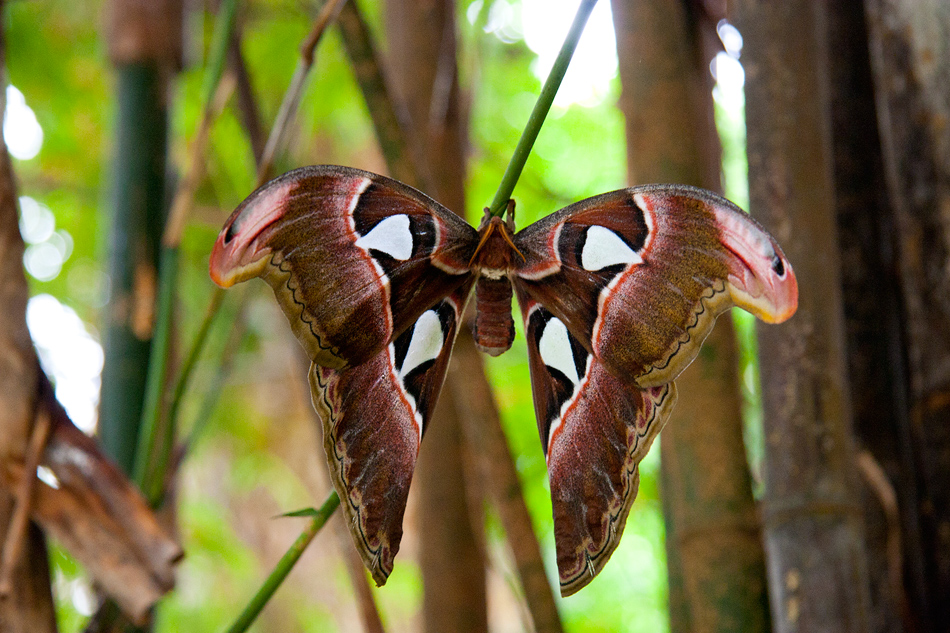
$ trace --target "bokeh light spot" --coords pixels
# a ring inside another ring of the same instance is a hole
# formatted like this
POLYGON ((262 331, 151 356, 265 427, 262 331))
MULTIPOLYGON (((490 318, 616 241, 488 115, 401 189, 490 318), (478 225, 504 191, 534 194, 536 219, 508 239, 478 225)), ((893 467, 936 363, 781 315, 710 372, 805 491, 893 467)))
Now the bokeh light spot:
POLYGON ((44 136, 43 131, 32 109, 27 105, 23 93, 12 84, 7 86, 6 95, 6 108, 3 119, 3 136, 10 154, 15 158, 22 160, 28 160, 34 158, 40 151, 44 136))

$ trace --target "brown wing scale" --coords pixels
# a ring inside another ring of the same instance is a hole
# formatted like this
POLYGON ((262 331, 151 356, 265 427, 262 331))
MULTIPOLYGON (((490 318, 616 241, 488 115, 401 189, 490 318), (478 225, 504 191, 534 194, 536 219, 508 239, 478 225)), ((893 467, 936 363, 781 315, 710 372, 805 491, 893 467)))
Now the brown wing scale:
POLYGON ((797 304, 797 285, 791 267, 778 245, 757 223, 731 203, 706 191, 681 186, 645 186, 605 194, 574 204, 516 233, 515 244, 526 258, 511 277, 519 290, 547 307, 614 375, 636 380, 643 387, 661 385, 671 380, 694 359, 719 314, 735 304, 769 322, 780 322, 791 316, 797 304))
POLYGON ((389 178, 336 165, 295 169, 259 188, 238 207, 225 224, 215 244, 210 263, 211 277, 224 287, 259 275, 270 284, 298 339, 316 364, 339 369, 364 363, 410 325, 421 313, 470 278, 468 262, 477 244, 477 232, 463 220, 423 194, 389 178))
POLYGON ((571 595, 590 582, 606 563, 618 543, 638 488, 639 478, 638 466, 665 422, 676 398, 674 384, 642 389, 632 382, 625 382, 615 377, 571 335, 561 321, 534 300, 518 296, 523 310, 535 407, 542 444, 545 448, 552 499, 558 570, 562 595, 571 595))
POLYGON ((368 362, 345 370, 334 370, 313 364, 309 373, 314 406, 320 414, 324 425, 324 443, 331 475, 356 546, 377 584, 383 585, 391 571, 402 535, 402 523, 410 483, 421 440, 430 420, 444 379, 456 333, 458 320, 472 286, 468 284, 422 314, 417 321, 368 362))

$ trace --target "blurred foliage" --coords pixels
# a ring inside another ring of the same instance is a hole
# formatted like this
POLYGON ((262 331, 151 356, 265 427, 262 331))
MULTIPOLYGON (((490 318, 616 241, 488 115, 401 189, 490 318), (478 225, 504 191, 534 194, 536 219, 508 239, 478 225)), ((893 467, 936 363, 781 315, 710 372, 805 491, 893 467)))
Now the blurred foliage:
POLYGON ((108 170, 108 132, 113 116, 113 103, 108 97, 112 79, 104 63, 104 44, 99 38, 99 7, 94 3, 75 3, 59 0, 42 7, 31 3, 11 3, 6 9, 4 20, 7 31, 7 71, 10 82, 23 92, 45 134, 41 153, 30 161, 15 161, 14 166, 21 184, 20 195, 30 196, 54 211, 56 226, 72 236, 73 249, 60 274, 50 281, 39 282, 31 278, 31 289, 36 292, 48 292, 76 310, 87 323, 94 323, 104 300, 104 263, 99 259, 105 243, 102 228, 108 224, 100 215, 103 179, 108 170))
MULTIPOLYGON (((178 573, 178 588, 159 607, 156 630, 218 631, 229 623, 301 528, 305 519, 277 518, 282 513, 322 503, 329 485, 299 350, 264 283, 248 287, 247 329, 212 418, 205 421, 183 464, 177 494, 180 537, 187 553, 178 573)), ((78 312, 93 333, 109 297, 103 252, 110 214, 106 205, 111 159, 113 77, 102 39, 102 1, 9 2, 5 8, 9 76, 34 110, 46 137, 37 158, 14 162, 24 194, 51 208, 58 228, 68 232, 74 245, 58 276, 46 281, 31 279, 32 291, 51 294, 78 312)), ((497 4, 518 11, 515 0, 458 2, 463 92, 471 115, 468 208, 456 210, 476 222, 491 199, 542 83, 531 70, 535 55, 517 35, 517 27, 502 36, 485 29, 497 4)), ((625 184, 624 122, 615 104, 620 82, 616 78, 599 106, 554 108, 515 191, 519 227, 569 203, 625 184)), ((641 465, 641 487, 620 545, 609 564, 590 587, 560 604, 568 631, 661 631, 668 628, 663 527, 657 488, 658 449, 641 465)), ((317 63, 279 171, 310 163, 339 163, 377 171, 385 170, 364 104, 335 31, 318 48, 317 63)), ((179 342, 188 343, 205 311, 212 286, 207 273, 207 256, 221 223, 253 186, 256 167, 233 101, 213 130, 195 214, 183 240, 183 271, 176 310, 179 342)), ((340 631, 358 628, 353 593, 331 529, 320 535, 262 616, 257 630, 340 631)), ((522 331, 510 353, 486 361, 552 581, 556 585, 550 497, 532 402, 522 331)), ((293 0, 251 0, 241 5, 242 48, 265 125, 268 130, 295 67, 299 47, 319 3, 293 0)), ((187 63, 171 90, 171 174, 181 170, 199 117, 202 64, 210 38, 212 16, 198 11, 187 18, 187 63)), ((417 630, 422 589, 416 560, 418 549, 411 499, 403 547, 388 585, 374 593, 389 631, 417 630)), ((80 568, 58 549, 52 555, 62 631, 78 631, 90 606, 80 568)), ((182 414, 186 434, 218 369, 214 365, 236 317, 234 292, 224 318, 220 318, 182 414)), ((384 51, 379 3, 360 1, 384 51)), ((488 531, 491 547, 505 553, 507 546, 497 525, 488 531)), ((502 614, 506 631, 520 629, 518 617, 502 614)))

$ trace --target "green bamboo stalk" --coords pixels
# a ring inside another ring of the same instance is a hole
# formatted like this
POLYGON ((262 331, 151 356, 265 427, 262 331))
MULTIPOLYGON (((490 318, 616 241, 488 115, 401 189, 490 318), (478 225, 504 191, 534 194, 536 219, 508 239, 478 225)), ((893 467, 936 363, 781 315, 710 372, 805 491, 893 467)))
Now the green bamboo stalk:
POLYGON ((501 216, 505 210, 546 117, 569 65, 583 30, 597 0, 583 0, 578 9, 571 27, 564 41, 550 73, 545 83, 503 177, 490 207, 490 215, 501 216))
POLYGON ((340 498, 334 490, 330 495, 320 509, 312 512, 312 517, 308 525, 280 560, 252 599, 231 626, 227 629, 228 633, 242 633, 250 626, 293 568, 309 544, 337 509, 340 503, 340 498))
MULTIPOLYGON (((186 206, 179 203, 177 195, 161 249, 159 277, 158 304, 156 308, 156 327, 149 362, 143 409, 134 467, 134 479, 152 504, 160 499, 175 429, 170 423, 160 430, 165 381, 167 373, 171 339, 172 316, 180 256, 178 244, 186 206)), ((227 46, 235 25, 237 0, 224 0, 217 15, 203 91, 205 101, 199 137, 207 133, 214 115, 215 97, 227 59, 227 46)), ((192 176, 198 167, 192 166, 192 176)))
POLYGON ((167 124, 167 112, 163 104, 164 79, 158 64, 121 64, 117 69, 118 116, 111 205, 113 215, 109 254, 109 270, 112 283, 112 306, 127 306, 126 310, 109 310, 106 314, 105 354, 99 435, 106 450, 127 475, 133 471, 147 380, 147 367, 153 342, 151 324, 136 317, 136 311, 128 308, 147 298, 136 290, 150 272, 153 276, 159 264, 158 254, 164 201, 167 124))

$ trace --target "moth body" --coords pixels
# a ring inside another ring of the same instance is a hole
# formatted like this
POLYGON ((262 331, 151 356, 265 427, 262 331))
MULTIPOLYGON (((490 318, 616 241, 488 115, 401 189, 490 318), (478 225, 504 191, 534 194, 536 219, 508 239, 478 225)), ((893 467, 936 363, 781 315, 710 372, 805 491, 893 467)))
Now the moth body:
POLYGON ((508 276, 497 279, 482 276, 476 283, 476 317, 473 334, 477 346, 479 350, 492 356, 497 356, 510 349, 515 333, 512 312, 512 287, 508 276))
POLYGON ((479 232, 479 245, 472 259, 472 267, 478 276, 476 283, 476 317, 473 334, 478 350, 496 357, 511 348, 515 333, 512 312, 512 300, 513 292, 509 276, 519 255, 509 232, 513 223, 504 223, 500 217, 486 217, 479 232))

